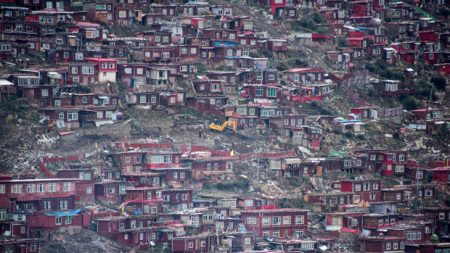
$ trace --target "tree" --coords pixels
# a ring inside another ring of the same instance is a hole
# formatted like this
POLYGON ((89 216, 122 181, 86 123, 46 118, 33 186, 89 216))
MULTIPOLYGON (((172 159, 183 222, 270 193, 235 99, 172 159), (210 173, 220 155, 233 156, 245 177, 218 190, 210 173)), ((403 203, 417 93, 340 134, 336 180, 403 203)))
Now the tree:
POLYGON ((442 91, 446 89, 447 84, 446 79, 440 76, 435 77, 431 78, 431 81, 436 88, 437 90, 442 91))
POLYGON ((401 98, 401 102, 403 106, 406 110, 414 110, 418 108, 418 105, 414 98, 410 97, 412 96, 408 96, 404 98, 401 98))

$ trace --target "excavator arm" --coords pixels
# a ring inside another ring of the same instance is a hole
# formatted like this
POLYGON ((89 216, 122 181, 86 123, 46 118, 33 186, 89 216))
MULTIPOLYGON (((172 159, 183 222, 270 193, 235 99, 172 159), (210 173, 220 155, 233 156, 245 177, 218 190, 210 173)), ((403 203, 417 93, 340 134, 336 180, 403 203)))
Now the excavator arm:
POLYGON ((225 121, 222 125, 218 125, 213 123, 209 125, 210 130, 213 130, 222 132, 228 127, 229 127, 233 130, 232 131, 236 133, 237 131, 237 122, 235 121, 225 121))

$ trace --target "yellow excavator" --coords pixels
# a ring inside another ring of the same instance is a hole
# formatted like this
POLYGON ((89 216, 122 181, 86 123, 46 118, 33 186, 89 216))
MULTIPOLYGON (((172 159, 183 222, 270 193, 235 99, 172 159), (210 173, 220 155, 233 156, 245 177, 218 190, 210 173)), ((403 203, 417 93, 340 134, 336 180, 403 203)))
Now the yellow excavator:
POLYGON ((220 125, 213 123, 209 125, 209 129, 212 130, 222 132, 228 129, 230 129, 235 133, 237 133, 237 122, 235 121, 226 121, 221 125, 220 125))

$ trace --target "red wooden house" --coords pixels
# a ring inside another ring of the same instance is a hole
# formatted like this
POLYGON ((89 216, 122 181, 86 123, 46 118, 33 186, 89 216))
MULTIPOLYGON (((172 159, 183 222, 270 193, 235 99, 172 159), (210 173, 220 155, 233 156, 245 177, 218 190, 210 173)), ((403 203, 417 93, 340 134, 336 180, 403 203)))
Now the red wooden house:
POLYGON ((147 67, 148 65, 144 63, 128 63, 124 64, 118 64, 118 68, 117 72, 118 80, 119 81, 125 84, 129 87, 135 87, 138 85, 146 84, 147 70, 148 72, 147 67))
POLYGON ((354 203, 358 203, 361 201, 381 201, 381 193, 382 185, 381 180, 373 179, 367 180, 344 180, 337 182, 332 183, 332 188, 338 191, 343 192, 354 192, 353 201, 354 203))
POLYGON ((0 205, 8 209, 9 212, 18 212, 31 213, 39 211, 61 211, 75 209, 76 179, 70 178, 54 178, 50 179, 26 179, 22 180, 18 179, 2 179, 0 182, 0 188, 5 189, 0 199, 0 205))
POLYGON ((205 253, 209 252, 211 248, 217 246, 217 238, 216 234, 210 233, 205 233, 194 236, 189 236, 177 237, 172 240, 172 245, 171 252, 176 253, 205 253))
POLYGON ((259 210, 246 210, 241 212, 241 218, 247 230, 255 233, 257 237, 267 237, 278 238, 282 237, 291 238, 299 238, 306 235, 308 225, 307 211, 302 209, 263 209, 259 210))
POLYGON ((374 252, 385 253, 394 251, 403 252, 404 252, 405 246, 405 239, 402 237, 386 236, 383 236, 379 237, 365 237, 360 239, 361 243, 361 252, 374 252))
POLYGON ((336 192, 338 193, 309 194, 304 196, 304 199, 307 203, 319 206, 322 209, 320 210, 326 212, 329 211, 337 211, 341 205, 349 205, 353 204, 353 193, 343 192, 336 192))
POLYGON ((389 236, 394 236, 406 238, 405 243, 408 244, 418 244, 422 243, 429 242, 432 234, 432 225, 429 221, 425 223, 416 223, 411 225, 401 224, 394 227, 388 228, 386 235, 389 236))
POLYGON ((405 165, 407 158, 407 152, 403 151, 398 151, 376 150, 367 150, 368 162, 368 166, 369 170, 373 170, 378 171, 383 174, 387 176, 399 175, 403 175, 405 170, 405 165))
POLYGON ((425 207, 422 212, 425 216, 426 221, 428 221, 432 222, 433 228, 433 233, 436 233, 441 235, 442 236, 447 236, 450 234, 448 230, 448 224, 450 220, 450 208, 448 207, 425 207))
POLYGON ((243 86, 242 89, 241 96, 245 98, 256 99, 264 99, 271 100, 280 101, 282 97, 282 88, 278 85, 273 83, 271 84, 262 85, 260 84, 248 84, 243 86))
POLYGON ((56 174, 57 178, 77 178, 77 185, 76 189, 77 193, 76 199, 77 203, 81 203, 83 206, 89 203, 95 203, 94 186, 94 171, 91 165, 83 166, 77 166, 73 165, 68 169, 62 170, 58 170, 56 174))
POLYGON ((192 178, 195 180, 220 179, 229 178, 233 173, 233 162, 236 158, 227 156, 229 157, 201 157, 189 158, 183 160, 191 165, 192 169, 192 178))
POLYGON ((443 75, 450 76, 450 63, 442 63, 440 64, 435 64, 434 66, 439 73, 443 75))
POLYGON ((283 52, 287 51, 288 48, 288 44, 287 40, 283 39, 269 39, 267 42, 267 49, 273 52, 283 52))
POLYGON ((286 0, 270 0, 269 3, 271 8, 272 14, 275 17, 281 17, 283 14, 284 8, 286 5, 286 0))
POLYGON ((42 240, 38 238, 3 238, 5 239, 0 239, 0 252, 12 252, 27 253, 25 252, 33 253, 37 253, 41 252, 41 246, 42 240))
POLYGON ((98 81, 100 84, 110 82, 116 83, 117 65, 117 60, 112 58, 86 58, 87 63, 88 62, 92 62, 97 64, 96 68, 98 77, 98 81))
POLYGON ((3 189, 0 198, 0 206, 6 208, 11 215, 10 217, 15 220, 27 221, 31 228, 53 229, 59 226, 81 226, 86 227, 89 223, 89 215, 78 210, 73 210, 77 208, 75 201, 77 180, 69 178, 35 179, 13 179, 5 177, 0 182, 0 189, 3 189))
POLYGON ((160 187, 150 187, 144 186, 142 187, 130 187, 126 188, 126 192, 125 201, 122 205, 133 208, 134 210, 139 209, 141 213, 148 214, 155 214, 162 213, 163 209, 162 191, 160 187))
POLYGON ((319 82, 323 80, 327 77, 327 74, 323 69, 319 68, 293 68, 295 69, 290 69, 285 71, 284 74, 285 75, 284 79, 291 82, 299 84, 319 82))
POLYGON ((432 173, 432 180, 438 183, 449 183, 450 181, 450 167, 448 166, 446 167, 439 167, 431 169, 432 173))
POLYGON ((154 215, 140 215, 138 216, 104 216, 95 219, 97 233, 104 236, 112 239, 127 247, 136 247, 140 249, 145 249, 150 246, 151 241, 156 242, 156 228, 153 227, 152 220, 154 219, 154 215))
POLYGON ((419 31, 418 34, 418 36, 421 42, 438 42, 439 40, 439 34, 433 31, 419 31))
POLYGON ((376 234, 378 229, 384 229, 388 228, 393 227, 399 224, 401 216, 401 215, 393 213, 382 214, 378 213, 370 213, 368 214, 364 214, 362 220, 361 218, 361 223, 360 227, 364 229, 369 230, 376 234))
POLYGON ((69 31, 76 33, 80 33, 82 36, 83 40, 96 42, 100 42, 103 38, 103 28, 100 24, 88 22, 81 21, 75 23, 74 27, 70 28, 69 27, 69 31))
POLYGON ((163 207, 165 210, 185 210, 191 208, 192 208, 193 204, 192 203, 192 190, 188 189, 163 189, 162 191, 163 207))
POLYGON ((119 180, 105 179, 100 182, 96 182, 94 186, 94 190, 95 196, 96 201, 104 202, 105 203, 114 204, 119 202, 122 196, 126 194, 125 187, 126 189, 126 184, 119 180))

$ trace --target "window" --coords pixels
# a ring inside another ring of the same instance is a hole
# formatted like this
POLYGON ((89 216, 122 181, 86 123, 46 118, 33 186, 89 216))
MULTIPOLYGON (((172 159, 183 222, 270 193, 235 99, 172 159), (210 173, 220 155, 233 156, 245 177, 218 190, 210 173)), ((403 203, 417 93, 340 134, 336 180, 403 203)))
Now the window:
POLYGON ((276 217, 272 217, 272 225, 280 225, 281 223, 281 217, 275 216, 276 217))
POLYGON ((132 74, 132 69, 133 68, 127 67, 125 68, 124 69, 124 73, 127 74, 132 74))
POLYGON ((35 184, 28 184, 27 187, 27 193, 34 193, 35 191, 35 184))
POLYGON ((192 242, 188 242, 188 248, 193 248, 194 243, 192 242))
POLYGON ((169 202, 170 200, 170 195, 165 195, 164 194, 163 199, 165 202, 169 202))
POLYGON ((391 243, 390 242, 386 242, 386 249, 387 251, 391 250, 391 243))
POLYGON ((421 171, 417 171, 416 174, 416 178, 418 179, 422 179, 423 177, 423 172, 421 171))
POLYGON ((49 183, 48 186, 48 192, 56 192, 56 183, 49 183))
POLYGON ((87 187, 86 190, 86 194, 92 194, 92 187, 87 187))
POLYGON ((247 220, 247 224, 255 225, 256 223, 256 218, 254 217, 247 217, 246 222, 247 220))
POLYGON ((71 191, 71 182, 64 182, 63 187, 63 191, 66 192, 71 191))
POLYGON ((237 107, 236 109, 236 113, 239 115, 246 115, 247 113, 247 108, 245 107, 237 107))
POLYGON ((245 237, 244 240, 244 244, 247 245, 251 245, 251 237, 245 237))
POLYGON ((176 179, 178 178, 178 174, 175 170, 175 172, 173 172, 173 178, 176 179))
POLYGON ((401 200, 402 196, 402 194, 401 193, 397 193, 396 196, 396 200, 401 200))
POLYGON ((22 185, 20 184, 14 184, 12 189, 12 193, 22 193, 22 185))
POLYGON ((152 155, 151 158, 151 163, 172 163, 172 156, 170 155, 152 155))
POLYGON ((76 111, 68 111, 67 114, 67 120, 70 121, 77 121, 78 119, 78 112, 76 111))
POLYGON ((399 244, 398 246, 398 242, 393 242, 392 245, 393 250, 398 250, 399 244))
POLYGON ((398 173, 404 173, 404 170, 405 166, 403 165, 395 165, 395 172, 398 173))
POLYGON ((274 88, 268 88, 267 91, 267 96, 270 97, 276 97, 277 93, 276 89, 274 88))
POLYGON ((37 252, 37 244, 33 243, 30 245, 30 251, 33 252, 37 252))
POLYGON ((361 190, 361 184, 355 184, 354 192, 355 191, 356 192, 360 192, 361 190))
POLYGON ((283 216, 283 225, 290 225, 291 223, 291 216, 283 216))
POLYGON ((66 216, 65 220, 65 224, 71 224, 72 222, 72 216, 66 216))
POLYGON ((269 226, 270 224, 270 218, 268 217, 263 217, 262 220, 262 225, 265 226, 269 226))
POLYGON ((67 210, 68 208, 68 201, 66 200, 61 200, 60 203, 60 210, 67 210))
POLYGON ((429 197, 433 196, 433 190, 429 189, 426 189, 425 192, 425 196, 429 197))
POLYGON ((84 57, 83 53, 75 53, 75 59, 79 61, 83 60, 84 58, 84 57))
POLYGON ((249 207, 253 206, 253 199, 246 199, 244 202, 244 206, 249 207))
POLYGON ((6 188, 5 184, 0 184, 0 194, 4 194, 6 192, 6 188))
POLYGON ((11 51, 11 45, 9 44, 2 44, 0 47, 0 51, 7 51, 7 52, 11 51))
POLYGON ((44 203, 44 210, 51 210, 52 208, 52 202, 49 200, 44 200, 43 205, 44 203))
POLYGON ((306 223, 305 222, 305 217, 302 215, 299 215, 295 216, 295 224, 297 225, 306 223))
POLYGON ((264 96, 263 95, 263 88, 261 87, 257 87, 255 91, 255 95, 258 97, 264 96))
POLYGON ((60 217, 56 217, 55 220, 55 224, 57 225, 61 225, 62 223, 62 219, 64 218, 60 217))
POLYGON ((185 177, 185 172, 180 172, 180 176, 179 174, 180 179, 184 179, 185 177))
POLYGON ((145 104, 147 101, 146 96, 145 95, 141 95, 139 101, 141 104, 145 104))
POLYGON ((370 183, 369 182, 365 182, 364 185, 364 191, 369 191, 370 189, 370 183))
POLYGON ((64 112, 59 112, 58 117, 59 120, 64 120, 65 116, 64 117, 64 112))
POLYGON ((445 213, 443 212, 439 212, 439 216, 438 214, 439 220, 444 220, 445 218, 445 213))
POLYGON ((120 11, 119 12, 119 18, 126 18, 127 14, 126 16, 126 11, 122 10, 120 11))
POLYGON ((275 230, 272 232, 272 236, 275 237, 279 237, 280 235, 280 231, 279 230, 275 230))
POLYGON ((115 63, 109 63, 108 66, 109 69, 115 69, 115 63))
POLYGON ((82 66, 82 74, 94 74, 94 66, 82 66))
POLYGON ((419 231, 417 231, 416 234, 416 240, 421 240, 421 235, 423 234, 419 231))

